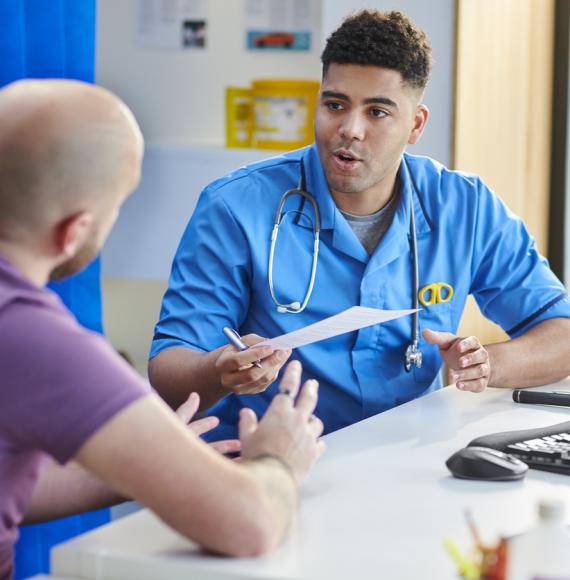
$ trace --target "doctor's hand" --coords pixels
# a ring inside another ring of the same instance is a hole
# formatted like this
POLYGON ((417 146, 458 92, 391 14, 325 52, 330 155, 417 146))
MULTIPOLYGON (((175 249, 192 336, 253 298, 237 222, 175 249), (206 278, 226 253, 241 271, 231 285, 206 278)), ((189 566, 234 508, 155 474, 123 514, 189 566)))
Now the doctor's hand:
POLYGON ((295 481, 299 484, 305 477, 310 468, 325 450, 325 443, 319 438, 323 431, 323 422, 313 414, 318 400, 318 382, 310 379, 299 390, 301 378, 301 364, 297 361, 291 361, 284 373, 279 388, 279 393, 273 399, 260 422, 251 408, 244 408, 240 410, 239 432, 242 443, 242 456, 243 460, 267 457, 274 457, 288 466, 295 481))
MULTIPOLYGON (((176 411, 177 416, 182 420, 195 435, 199 437, 203 434, 208 432, 217 427, 219 423, 219 418, 212 416, 204 417, 193 422, 192 419, 199 407, 200 398, 197 393, 192 392, 187 399, 176 411)), ((224 440, 210 443, 211 447, 222 454, 227 454, 241 451, 241 444, 239 440, 234 439, 232 440, 224 440)))
MULTIPOLYGON (((266 390, 275 380, 280 370, 290 356, 292 351, 288 349, 278 350, 268 346, 239 351, 232 345, 222 347, 215 364, 215 368, 222 386, 237 394, 255 394, 266 390), (261 363, 261 369, 254 366, 255 361, 261 363)), ((243 342, 248 346, 252 346, 265 339, 255 334, 250 334, 242 337, 243 342)))
POLYGON ((491 370, 488 352, 481 344, 478 338, 474 336, 466 337, 459 337, 451 333, 435 331, 425 329, 422 334, 426 341, 439 347, 440 354, 445 363, 451 371, 451 375, 458 389, 467 391, 482 392, 488 385, 491 370))

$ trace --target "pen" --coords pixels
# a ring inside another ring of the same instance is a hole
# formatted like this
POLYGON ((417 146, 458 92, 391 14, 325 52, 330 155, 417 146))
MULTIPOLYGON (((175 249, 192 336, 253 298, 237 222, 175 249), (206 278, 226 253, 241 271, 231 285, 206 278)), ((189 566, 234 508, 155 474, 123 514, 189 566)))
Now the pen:
MULTIPOLYGON (((248 350, 249 347, 242 341, 241 337, 238 332, 233 329, 229 327, 224 327, 223 331, 225 335, 233 346, 242 351, 248 350)), ((259 361, 255 361, 252 365, 258 368, 263 368, 259 361)))
POLYGON ((524 389, 515 389, 513 392, 513 400, 518 403, 540 404, 560 406, 570 406, 570 392, 554 392, 536 391, 524 389))

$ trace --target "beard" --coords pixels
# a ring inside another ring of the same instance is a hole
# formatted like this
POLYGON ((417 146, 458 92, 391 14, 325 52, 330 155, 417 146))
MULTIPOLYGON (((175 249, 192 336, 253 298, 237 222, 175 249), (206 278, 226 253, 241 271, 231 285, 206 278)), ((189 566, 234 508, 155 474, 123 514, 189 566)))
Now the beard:
POLYGON ((98 248, 94 240, 85 244, 73 257, 56 267, 50 274, 50 282, 57 282, 69 277, 82 271, 95 258, 98 253, 98 248))

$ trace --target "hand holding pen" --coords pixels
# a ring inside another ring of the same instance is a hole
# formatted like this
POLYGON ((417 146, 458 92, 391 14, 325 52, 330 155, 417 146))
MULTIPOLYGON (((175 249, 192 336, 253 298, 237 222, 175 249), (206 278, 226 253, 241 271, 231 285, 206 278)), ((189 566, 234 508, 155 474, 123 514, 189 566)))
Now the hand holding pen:
MULTIPOLYGON (((224 327, 223 330, 224 333, 230 342, 232 344, 241 352, 248 350, 249 348, 242 340, 242 339, 238 332, 233 329, 229 327, 224 327)), ((252 363, 256 368, 262 369, 261 362, 258 360, 252 363)))
POLYGON ((242 337, 233 329, 226 327, 222 330, 230 343, 227 347, 221 347, 215 366, 220 378, 220 382, 222 386, 238 394, 251 394, 264 391, 277 377, 280 370, 291 354, 291 350, 276 350, 272 347, 262 347, 256 348, 255 344, 263 340, 260 336, 253 334, 242 337))

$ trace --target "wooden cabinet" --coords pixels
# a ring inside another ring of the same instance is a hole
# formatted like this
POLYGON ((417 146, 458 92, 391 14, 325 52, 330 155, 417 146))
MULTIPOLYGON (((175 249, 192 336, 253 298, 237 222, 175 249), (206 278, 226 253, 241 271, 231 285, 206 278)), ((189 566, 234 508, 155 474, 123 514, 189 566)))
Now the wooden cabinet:
MULTIPOLYGON (((478 173, 517 215, 521 216, 536 239, 541 252, 546 253, 548 232, 552 83, 554 18, 554 0, 457 0, 457 22, 455 108, 452 155, 453 168, 478 173)), ((486 343, 504 340, 506 335, 500 328, 483 318, 472 299, 465 313, 460 328, 460 334, 476 334, 486 343)))

